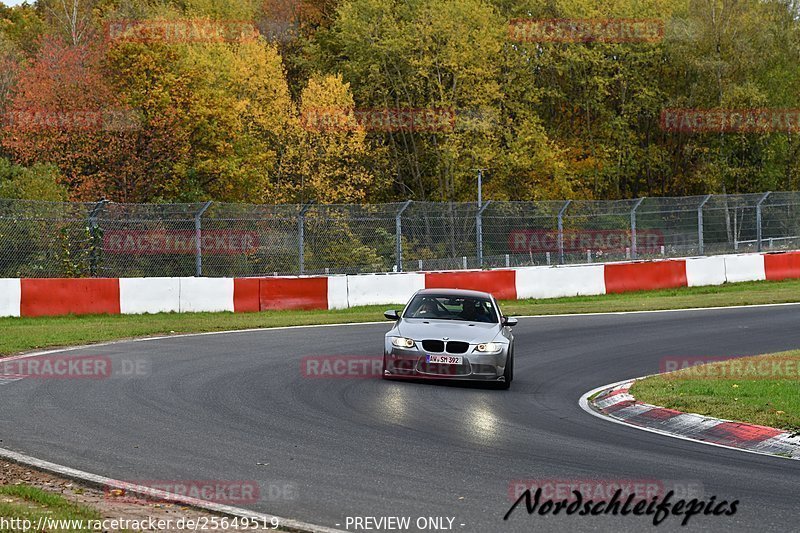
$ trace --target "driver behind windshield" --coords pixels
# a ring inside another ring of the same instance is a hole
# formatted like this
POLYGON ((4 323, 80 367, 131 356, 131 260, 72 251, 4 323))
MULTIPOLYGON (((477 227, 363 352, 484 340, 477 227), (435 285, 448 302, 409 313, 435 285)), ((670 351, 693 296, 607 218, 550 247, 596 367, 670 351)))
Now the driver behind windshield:
POLYGON ((469 298, 457 299, 449 299, 446 303, 442 303, 435 297, 422 297, 411 302, 409 312, 404 316, 408 318, 447 319, 473 322, 492 323, 496 322, 491 305, 487 300, 469 298))
POLYGON ((464 320, 476 322, 485 322, 489 323, 493 321, 490 313, 486 307, 485 302, 478 300, 464 300, 463 309, 461 316, 464 320))
POLYGON ((439 315, 438 311, 438 307, 436 303, 433 299, 427 299, 426 297, 418 308, 414 316, 418 318, 435 318, 439 315))
POLYGON ((478 311, 479 302, 475 301, 465 300, 463 304, 463 309, 459 316, 464 320, 469 321, 477 321, 478 311))

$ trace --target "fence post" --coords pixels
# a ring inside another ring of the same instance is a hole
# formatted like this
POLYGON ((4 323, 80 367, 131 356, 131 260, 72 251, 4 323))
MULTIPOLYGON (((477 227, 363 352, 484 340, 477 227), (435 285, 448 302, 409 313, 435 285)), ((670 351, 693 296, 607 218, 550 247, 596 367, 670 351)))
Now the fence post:
POLYGON ((483 245, 482 222, 482 217, 483 213, 487 207, 492 203, 491 199, 482 205, 479 209, 476 215, 476 223, 477 245, 477 256, 479 268, 483 268, 483 245))
POLYGON ((635 260, 638 256, 637 249, 637 242, 636 219, 636 212, 638 208, 645 199, 645 196, 637 200, 631 211, 630 217, 631 229, 631 258, 635 260))
POLYGON ((567 200, 560 210, 558 214, 557 225, 558 223, 558 244, 559 260, 559 264, 564 264, 564 253, 563 216, 566 211, 572 202, 572 200, 567 200))
POLYGON ((704 197, 697 209, 698 231, 698 251, 699 255, 705 255, 704 250, 704 230, 703 209, 707 202, 711 199, 712 195, 709 194, 704 197))
POLYGON ((404 212, 411 204, 413 200, 407 200, 401 207, 397 213, 395 221, 396 223, 396 263, 398 272, 403 272, 402 255, 402 230, 401 217, 404 212))
POLYGON ((303 205, 298 215, 298 242, 299 264, 299 274, 303 275, 305 271, 304 258, 304 225, 306 212, 310 209, 314 202, 310 202, 303 205))
POLYGON ((213 201, 208 201, 203 206, 195 215, 195 241, 196 246, 195 267, 195 277, 202 277, 202 239, 201 218, 206 211, 211 205, 213 201))
POLYGON ((762 251, 762 204, 768 197, 772 193, 769 191, 762 196, 756 205, 756 229, 757 251, 760 252, 762 251))
POLYGON ((89 257, 89 261, 90 277, 96 277, 97 272, 98 252, 97 231, 98 227, 96 218, 98 214, 109 201, 104 198, 97 202, 89 213, 88 224, 90 242, 89 257))

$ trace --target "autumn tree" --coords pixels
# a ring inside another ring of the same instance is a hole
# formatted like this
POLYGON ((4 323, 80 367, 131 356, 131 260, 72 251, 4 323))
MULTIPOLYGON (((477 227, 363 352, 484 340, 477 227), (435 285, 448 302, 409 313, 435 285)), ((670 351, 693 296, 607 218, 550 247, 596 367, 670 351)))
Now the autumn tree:
POLYGON ((315 50, 327 71, 340 73, 353 89, 356 106, 360 108, 395 109, 444 109, 452 113, 455 119, 450 131, 417 129, 370 133, 371 143, 388 148, 391 162, 386 170, 395 179, 395 190, 402 196, 412 195, 419 199, 458 199, 470 189, 474 174, 471 168, 488 164, 496 156, 497 132, 490 129, 476 132, 462 129, 458 117, 496 109, 502 98, 499 88, 500 67, 496 59, 505 36, 503 22, 489 5, 478 0, 459 2, 440 1, 407 3, 390 0, 357 0, 341 4, 336 20, 330 29, 320 33, 315 50))
POLYGON ((12 163, 6 159, 0 158, 0 198, 55 201, 66 201, 68 197, 66 188, 61 183, 58 168, 52 165, 38 164, 26 168, 12 163))
POLYGON ((440 200, 475 200, 475 168, 486 168, 485 195, 490 199, 614 198, 788 189, 800 187, 800 141, 796 131, 711 133, 665 131, 659 120, 664 108, 797 108, 800 85, 800 24, 795 3, 778 0, 516 0, 243 0, 231 3, 214 0, 37 0, 34 4, 0 8, 0 111, 5 111, 0 150, 17 164, 53 163, 72 198, 136 201, 217 200, 245 202, 440 200), (653 40, 530 42, 513 38, 508 22, 513 19, 645 19, 661 22, 664 34, 653 40), (443 110, 453 121, 442 128, 353 128, 324 134, 302 126, 305 112, 322 107, 372 111, 443 110), (136 20, 157 25, 159 20, 212 22, 251 21, 261 34, 204 41, 157 38, 157 26, 151 39, 115 37, 102 32, 110 23, 136 20), (63 119, 88 110, 111 113, 105 128, 68 125, 63 119))
POLYGON ((89 47, 71 47, 58 38, 44 38, 32 63, 21 71, 7 111, 7 120, 4 125, 3 146, 12 153, 17 160, 26 165, 42 162, 54 163, 60 168, 68 185, 73 189, 79 188, 86 176, 103 167, 107 134, 101 128, 102 120, 90 119, 91 124, 82 120, 82 113, 101 113, 115 106, 116 96, 103 80, 100 63, 101 57, 97 49, 89 47))
POLYGON ((322 203, 356 203, 365 201, 382 186, 369 168, 369 160, 377 161, 381 155, 370 150, 366 140, 366 133, 362 125, 352 120, 342 127, 317 128, 313 121, 318 113, 352 117, 354 103, 348 87, 340 76, 329 75, 310 79, 302 94, 297 134, 291 147, 293 164, 291 188, 297 189, 295 200, 301 202, 312 200, 322 203))

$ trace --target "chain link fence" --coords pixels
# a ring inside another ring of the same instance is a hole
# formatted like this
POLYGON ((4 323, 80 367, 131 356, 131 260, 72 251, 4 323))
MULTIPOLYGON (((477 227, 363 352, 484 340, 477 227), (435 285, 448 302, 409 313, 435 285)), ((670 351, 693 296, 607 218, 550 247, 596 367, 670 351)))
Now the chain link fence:
POLYGON ((366 205, 255 205, 208 202, 185 204, 59 203, 0 199, 0 277, 113 277, 202 276, 216 277, 354 273, 484 268, 614 261, 800 248, 800 192, 775 192, 771 193, 598 201, 484 202, 480 207, 475 203, 406 202, 366 205))

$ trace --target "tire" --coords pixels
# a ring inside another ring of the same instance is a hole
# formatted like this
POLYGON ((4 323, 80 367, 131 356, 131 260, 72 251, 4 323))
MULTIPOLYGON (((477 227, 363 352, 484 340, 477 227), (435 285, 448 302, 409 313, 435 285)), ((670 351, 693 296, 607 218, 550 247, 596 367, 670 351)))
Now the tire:
POLYGON ((380 376, 382 380, 390 381, 394 381, 397 379, 392 375, 386 375, 385 370, 386 372, 386 357, 384 354, 382 368, 381 372, 381 376, 380 376))
POLYGON ((508 390, 510 387, 513 380, 514 374, 514 362, 513 353, 511 353, 509 357, 509 361, 505 367, 503 376, 504 376, 505 381, 497 383, 500 390, 508 390))

